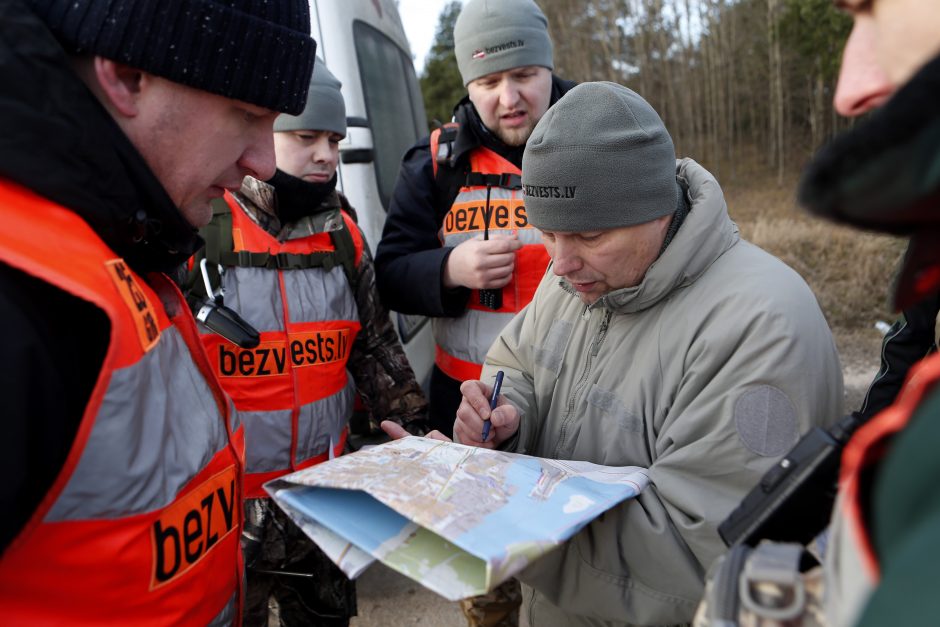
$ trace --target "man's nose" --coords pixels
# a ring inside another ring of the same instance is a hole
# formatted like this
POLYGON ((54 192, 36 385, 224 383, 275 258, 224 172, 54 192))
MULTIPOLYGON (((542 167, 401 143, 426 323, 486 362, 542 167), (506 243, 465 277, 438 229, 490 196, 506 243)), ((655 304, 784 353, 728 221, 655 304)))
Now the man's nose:
POLYGON ((834 100, 834 105, 837 112, 844 116, 851 117, 860 115, 880 106, 891 96, 895 89, 888 77, 877 61, 874 25, 870 18, 860 17, 856 21, 845 47, 834 100))
POLYGON ((273 132, 254 133, 253 140, 244 150, 238 162, 239 167, 248 171, 248 174, 262 181, 266 181, 273 177, 276 170, 276 165, 273 136, 273 132))
POLYGON ((311 157, 314 163, 321 163, 329 161, 332 155, 331 153, 329 141, 327 137, 321 135, 314 145, 311 157))
POLYGON ((563 277, 579 270, 581 266, 581 262, 580 258, 573 249, 571 245, 556 239, 556 241, 551 252, 553 273, 558 276, 563 277))
POLYGON ((510 109, 516 106, 520 100, 517 86, 510 80, 505 80, 500 87, 499 101, 503 108, 510 109))

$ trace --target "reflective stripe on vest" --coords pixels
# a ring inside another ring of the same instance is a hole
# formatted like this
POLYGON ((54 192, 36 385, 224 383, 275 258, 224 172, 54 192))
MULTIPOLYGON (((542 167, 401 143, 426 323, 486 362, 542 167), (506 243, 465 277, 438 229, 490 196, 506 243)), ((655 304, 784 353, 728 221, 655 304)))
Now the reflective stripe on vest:
POLYGON ((895 402, 878 414, 858 430, 848 443, 843 454, 840 475, 840 484, 845 493, 845 515, 848 521, 848 527, 862 556, 869 577, 876 583, 879 577, 879 565, 870 536, 870 532, 865 523, 861 478, 866 468, 878 463, 884 457, 893 436, 904 429, 923 399, 940 382, 940 355, 932 355, 912 368, 895 402))
MULTIPOLYGON (((342 451, 355 394, 355 385, 347 370, 348 358, 360 325, 355 298, 341 265, 327 271, 319 267, 300 270, 285 270, 249 267, 227 267, 222 279, 226 303, 261 333, 261 343, 254 349, 242 349, 200 325, 202 339, 215 372, 242 415, 247 446, 245 466, 245 494, 248 499, 268 496, 261 486, 266 481, 328 459, 331 441, 335 451, 342 451)), ((305 254, 335 250, 329 232, 281 242, 258 226, 229 193, 225 197, 232 211, 232 232, 235 251, 305 254)), ((354 238, 357 266, 361 257, 363 243, 356 224, 343 212, 347 227, 354 238)))
MULTIPOLYGON (((502 306, 496 311, 480 305, 479 291, 472 290, 465 313, 457 318, 432 318, 432 327, 437 347, 435 363, 445 374, 456 380, 478 378, 486 353, 506 324, 530 302, 549 262, 549 257, 541 241, 541 233, 528 223, 521 190, 492 186, 489 191, 489 233, 491 237, 514 233, 524 245, 516 253, 514 271, 511 280, 502 290, 502 306)), ((486 225, 486 206, 487 190, 485 186, 463 186, 459 191, 443 221, 439 235, 444 247, 453 247, 484 233, 486 225)), ((476 148, 470 154, 470 171, 485 174, 520 174, 519 168, 487 148, 476 148)))
POLYGON ((0 560, 0 606, 9 624, 207 624, 223 616, 238 616, 241 581, 240 512, 242 430, 229 434, 230 406, 210 371, 189 310, 176 287, 163 275, 150 276, 149 285, 116 256, 77 215, 16 185, 0 181, 0 210, 5 228, 0 233, 0 260, 99 307, 109 318, 112 338, 65 464, 37 510, 0 560))

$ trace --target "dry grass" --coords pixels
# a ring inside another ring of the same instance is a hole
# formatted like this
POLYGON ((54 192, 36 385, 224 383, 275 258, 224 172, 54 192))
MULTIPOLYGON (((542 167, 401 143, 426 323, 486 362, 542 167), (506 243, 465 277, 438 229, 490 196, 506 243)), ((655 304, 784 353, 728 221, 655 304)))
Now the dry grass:
POLYGON ((891 279, 904 250, 905 242, 897 238, 860 232, 816 219, 797 208, 794 197, 797 181, 792 179, 779 188, 774 181, 752 179, 747 183, 725 185, 724 189, 732 218, 737 222, 744 237, 778 257, 802 275, 815 294, 832 328, 845 364, 876 363, 881 336, 873 327, 877 320, 891 321, 895 318, 888 305, 888 292, 891 279))

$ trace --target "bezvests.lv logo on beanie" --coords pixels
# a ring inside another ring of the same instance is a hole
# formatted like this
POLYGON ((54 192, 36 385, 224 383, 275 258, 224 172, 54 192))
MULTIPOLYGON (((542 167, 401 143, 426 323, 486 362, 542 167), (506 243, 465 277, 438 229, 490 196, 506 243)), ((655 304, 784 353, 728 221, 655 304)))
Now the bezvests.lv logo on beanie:
POLYGON ((568 199, 574 199, 576 195, 577 186, 551 186, 523 185, 524 195, 528 197, 543 198, 568 199))
POLYGON ((525 46, 524 40, 519 39, 480 49, 474 50, 472 57, 474 59, 484 59, 489 54, 494 54, 505 51, 521 48, 525 46))

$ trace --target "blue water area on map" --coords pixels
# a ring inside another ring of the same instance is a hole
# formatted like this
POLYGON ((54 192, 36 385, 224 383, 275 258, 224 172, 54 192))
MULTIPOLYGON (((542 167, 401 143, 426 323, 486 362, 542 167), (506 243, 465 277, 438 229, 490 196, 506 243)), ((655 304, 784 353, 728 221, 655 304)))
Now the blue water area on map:
POLYGON ((292 507, 310 515, 310 517, 351 543, 370 553, 384 542, 400 533, 409 522, 408 520, 364 492, 326 488, 297 487, 279 492, 278 497, 292 507))
POLYGON ((503 557, 505 546, 521 542, 549 539, 562 540, 567 539, 591 520, 614 504, 636 495, 635 489, 630 485, 606 484, 575 477, 567 479, 557 485, 549 498, 543 501, 528 496, 540 474, 541 468, 539 462, 533 459, 521 459, 511 465, 506 474, 506 483, 516 487, 516 492, 507 505, 485 517, 479 525, 455 539, 454 544, 484 559, 503 557), (565 505, 573 502, 585 502, 576 495, 582 495, 593 501, 593 505, 568 513, 564 512, 565 505))

